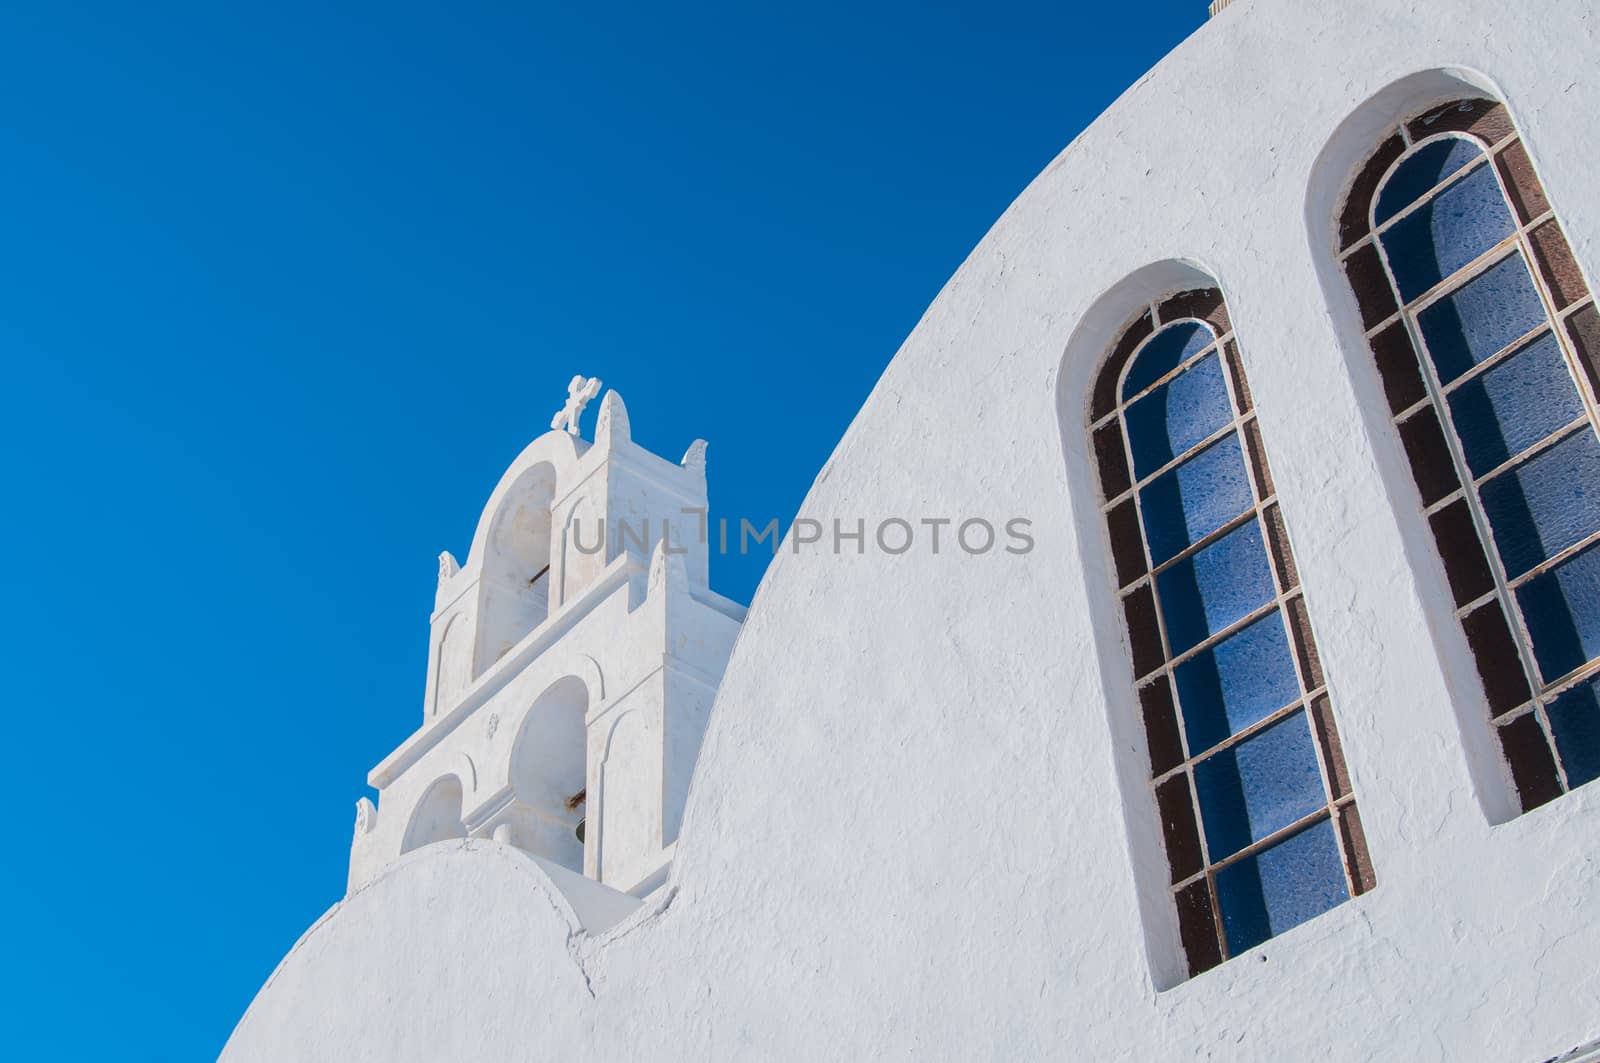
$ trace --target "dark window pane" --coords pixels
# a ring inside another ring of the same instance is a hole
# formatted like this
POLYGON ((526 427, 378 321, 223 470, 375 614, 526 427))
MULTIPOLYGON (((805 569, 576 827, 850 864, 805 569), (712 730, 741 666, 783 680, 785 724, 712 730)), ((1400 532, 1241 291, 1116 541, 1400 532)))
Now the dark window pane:
POLYGON ((1170 688, 1166 678, 1162 676, 1139 690, 1139 695, 1145 723, 1153 775, 1161 775, 1175 767, 1185 759, 1170 688))
POLYGON ((1370 228, 1368 220, 1373 197, 1379 183, 1391 164, 1404 153, 1406 146, 1402 138, 1397 134, 1388 138, 1369 159, 1353 182, 1341 214, 1339 230, 1339 245, 1342 250, 1348 248, 1368 232, 1370 228))
POLYGON ((1121 427, 1114 419, 1094 432, 1094 442, 1104 496, 1108 500, 1116 497, 1128 490, 1131 485, 1121 427))
POLYGON ((1593 303, 1571 314, 1567 322, 1569 333, 1576 349, 1588 380, 1592 389, 1600 390, 1600 312, 1593 303))
POLYGON ((1492 168, 1485 166, 1448 188, 1392 226, 1380 237, 1404 302, 1409 303, 1513 233, 1514 221, 1492 168))
POLYGON ((1534 655, 1545 683, 1553 682, 1600 654, 1600 549, 1590 547, 1530 581, 1517 590, 1517 598, 1532 639, 1534 655))
POLYGON ((1172 882, 1176 883, 1201 870, 1203 862, 1201 849, 1195 823, 1188 779, 1186 775, 1180 773, 1155 788, 1162 821, 1165 843, 1171 869, 1172 882))
POLYGON ((1449 131, 1468 132, 1492 147, 1515 131, 1503 104, 1488 99, 1467 99, 1444 104, 1407 123, 1407 128, 1414 140, 1422 140, 1437 133, 1449 131))
POLYGON ((1600 776, 1600 680, 1590 680, 1565 692, 1549 705, 1547 713, 1559 755, 1569 784, 1575 788, 1600 776))
POLYGON ((1429 520, 1439 553, 1443 561, 1456 606, 1462 606, 1487 594, 1494 588, 1493 576, 1478 533, 1465 500, 1459 499, 1434 514, 1429 520))
POLYGON ((1398 414, 1416 404, 1426 396, 1425 387, 1411 339, 1404 322, 1396 321, 1372 338, 1371 344, 1391 411, 1398 414))
POLYGON ((1312 636, 1307 609, 1303 597, 1294 597, 1285 602, 1286 617, 1307 688, 1314 689, 1321 687, 1325 680, 1321 669, 1319 656, 1312 636))
POLYGON ((1147 309, 1124 331, 1096 379, 1091 408, 1091 421, 1098 421, 1110 413, 1119 401, 1117 386, 1123 369, 1133 352, 1153 330, 1153 319, 1147 309))
POLYGON ((1160 565, 1248 510, 1254 502, 1237 435, 1232 433, 1156 479, 1140 492, 1140 501, 1154 565, 1160 565))
POLYGON ((1124 601, 1124 607, 1136 677, 1141 677, 1158 668, 1165 660, 1160 637, 1155 604, 1150 585, 1146 583, 1128 594, 1124 601))
POLYGON ((1167 326, 1158 332, 1138 353, 1125 378, 1122 393, 1124 400, 1147 388, 1157 380, 1199 353, 1216 340, 1215 335, 1204 325, 1190 321, 1167 326))
POLYGON ((1208 757, 1194 766, 1195 785, 1211 861, 1219 861, 1314 812, 1328 802, 1315 748, 1304 712, 1297 712, 1232 746, 1208 757))
POLYGON ((1281 614, 1275 611, 1182 663, 1174 673, 1190 747, 1195 755, 1255 723, 1300 697, 1300 688, 1281 614))
POLYGON ((1252 407, 1252 400, 1250 390, 1242 368, 1237 344, 1230 340, 1224 346, 1226 359, 1233 384, 1237 407, 1241 415, 1250 411, 1252 407))
POLYGON ((1572 422, 1584 409, 1560 345, 1553 333, 1546 332, 1506 360, 1456 389, 1449 398, 1453 419, 1469 467, 1475 477, 1483 475, 1572 422))
POLYGON ((1518 651, 1500 603, 1493 599, 1463 618, 1463 626, 1478 669, 1493 716, 1501 716, 1526 702, 1531 695, 1518 651))
POLYGON ((1192 977, 1221 963, 1221 950, 1207 882, 1202 879, 1179 891, 1176 896, 1180 934, 1192 977))
POLYGON ((1525 812, 1560 796, 1561 785, 1549 744, 1535 716, 1529 712, 1499 728, 1499 734, 1503 750, 1525 812))
POLYGON ((1217 895, 1230 954, 1237 954, 1324 912, 1348 899, 1349 891, 1332 821, 1325 819, 1260 852, 1219 871, 1216 877, 1217 895))
POLYGON ((1480 495, 1499 553, 1510 578, 1515 578, 1600 529, 1600 439, 1586 426, 1528 460, 1501 473, 1481 486, 1480 495))
POLYGON ((1352 791, 1339 737, 1328 696, 1324 693, 1315 699, 1311 708, 1312 725, 1322 754, 1324 767, 1332 797, 1336 799, 1346 796, 1352 791))
POLYGON ((1400 165, 1385 183, 1375 205, 1375 222, 1381 225, 1412 204, 1447 178, 1484 156, 1483 148, 1466 139, 1452 137, 1427 144, 1415 152, 1400 165))
POLYGON ((1354 892, 1358 895, 1366 892, 1375 886, 1375 876, 1358 810, 1354 804, 1349 804, 1339 810, 1339 827, 1344 840, 1347 864, 1354 884, 1354 892))
POLYGON ((1431 505, 1447 496, 1461 485, 1434 407, 1430 405, 1422 409, 1399 425, 1400 434, 1424 505, 1431 505))
POLYGON ((1560 226, 1551 219, 1530 234, 1539 266, 1559 309, 1564 309, 1587 294, 1587 286, 1560 226))
POLYGON ((1260 436, 1259 420, 1250 420, 1243 428, 1251 464, 1256 473, 1260 497, 1267 498, 1275 494, 1275 488, 1265 454, 1265 449, 1260 436))
POLYGON ((1224 299, 1220 291, 1214 288, 1192 290, 1175 294, 1157 307, 1162 323, 1168 323, 1187 318, 1194 318, 1207 322, 1219 336, 1225 334, 1231 329, 1224 299))
POLYGON ((1170 381, 1133 403, 1125 412, 1136 477, 1142 479, 1228 424, 1234 416, 1218 356, 1213 352, 1170 381))
POLYGON ((1139 519, 1133 499, 1129 498, 1110 510, 1107 517, 1114 561, 1120 587, 1125 587, 1145 573, 1146 569, 1143 543, 1140 536, 1139 519))
POLYGON ((1169 640, 1174 654, 1182 653, 1273 599, 1274 593, 1271 571, 1263 545, 1259 522, 1252 520, 1159 574, 1157 580, 1169 640))
POLYGON ((1448 384, 1476 364, 1492 356, 1546 321, 1546 313, 1520 253, 1513 254, 1418 314, 1422 336, 1443 383, 1448 384))
POLYGON ((1520 141, 1503 150, 1499 156, 1500 169, 1520 222, 1526 224, 1550 209, 1525 148, 1520 141))
POLYGON ((1351 253, 1345 264, 1347 277, 1357 300, 1364 328, 1370 330, 1396 313, 1398 309, 1393 288, 1385 271, 1377 248, 1370 243, 1351 253))
POLYGON ((1278 574, 1280 590, 1287 592, 1298 585, 1298 576, 1279 507, 1274 504, 1269 506, 1263 511, 1262 518, 1266 528, 1267 539, 1274 564, 1278 574))

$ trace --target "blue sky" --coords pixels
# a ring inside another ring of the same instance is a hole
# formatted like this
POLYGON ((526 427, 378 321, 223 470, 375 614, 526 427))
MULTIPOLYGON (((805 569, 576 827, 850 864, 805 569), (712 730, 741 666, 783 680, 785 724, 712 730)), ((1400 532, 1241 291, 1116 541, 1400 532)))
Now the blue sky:
MULTIPOLYGON (((0 865, 0 906, 11 918, 0 984, 0 1041, 10 1059, 183 1060, 213 1058, 260 984, 299 934, 342 894, 353 813, 367 770, 419 724, 436 552, 465 553, 481 505, 510 458, 549 422, 572 372, 597 374, 627 398, 637 440, 675 459, 696 435, 709 438, 712 506, 729 515, 788 518, 895 349, 952 272, 1027 181, 1106 105, 1205 19, 1204 0, 1128 4, 350 5, 12 5, 0 18, 0 344, 7 370, 0 421, 6 477, 4 654, 9 755, 3 796, 18 828, 0 865)), ((762 565, 733 558, 713 568, 718 589, 748 602, 762 565)))

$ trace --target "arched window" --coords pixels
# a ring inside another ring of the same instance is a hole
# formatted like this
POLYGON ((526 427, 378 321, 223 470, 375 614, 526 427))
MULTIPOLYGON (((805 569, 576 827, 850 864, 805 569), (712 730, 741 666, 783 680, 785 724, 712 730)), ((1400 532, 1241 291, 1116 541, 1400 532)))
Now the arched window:
POLYGON ((1183 945, 1191 973, 1199 973, 1372 887, 1373 876, 1294 562, 1222 295, 1213 289, 1181 293, 1147 309, 1121 336, 1096 382, 1090 413, 1116 579, 1124 611, 1183 945))
POLYGON ((1600 351, 1600 316, 1503 104, 1473 98, 1442 105, 1395 128, 1353 181, 1340 221, 1341 260, 1357 300, 1389 404, 1444 566, 1453 605, 1473 654, 1506 764, 1525 812, 1600 774, 1600 438, 1596 434, 1594 383, 1600 351))

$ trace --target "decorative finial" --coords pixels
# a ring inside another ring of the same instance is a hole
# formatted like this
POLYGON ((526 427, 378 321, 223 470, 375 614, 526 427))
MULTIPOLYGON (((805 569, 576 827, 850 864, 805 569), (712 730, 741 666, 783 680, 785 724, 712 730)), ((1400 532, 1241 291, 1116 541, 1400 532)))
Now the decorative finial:
POLYGON ((459 571, 460 565, 449 550, 440 553, 438 559, 439 568, 438 577, 441 582, 452 577, 459 571))
POLYGON ((358 837, 368 834, 377 826, 377 809, 367 797, 360 797, 356 804, 356 812, 355 833, 358 837))
POLYGON ((629 417, 620 395, 613 389, 607 393, 602 403, 597 417, 594 443, 601 452, 607 452, 631 441, 631 431, 629 417))
POLYGON ((557 430, 563 430, 575 436, 580 434, 579 422, 584 408, 600 391, 601 383, 600 378, 586 378, 580 374, 573 377, 568 386, 568 397, 564 406, 552 419, 551 428, 557 430))
POLYGON ((682 467, 704 478, 706 471, 706 462, 707 442, 703 439, 696 439, 685 453, 680 463, 682 467))
POLYGON ((683 547, 673 548, 670 539, 670 534, 657 541, 652 551, 647 580, 648 591, 653 595, 669 584, 681 587, 686 583, 686 572, 683 555, 685 551, 683 547))

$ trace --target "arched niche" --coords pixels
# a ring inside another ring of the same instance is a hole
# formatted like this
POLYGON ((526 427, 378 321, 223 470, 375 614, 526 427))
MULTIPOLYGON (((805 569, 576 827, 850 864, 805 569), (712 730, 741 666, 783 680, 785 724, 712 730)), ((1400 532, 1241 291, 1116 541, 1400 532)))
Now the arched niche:
POLYGON ((601 881, 625 889, 631 887, 651 870, 649 863, 640 861, 659 853, 661 846, 660 828, 661 778, 652 768, 660 759, 651 757, 651 750, 660 748, 660 739, 644 712, 632 711, 617 717, 610 731, 600 772, 604 791, 603 807, 595 809, 602 819, 598 860, 601 881))
POLYGON ((463 791, 461 780, 453 774, 440 778, 430 785, 414 810, 405 832, 401 852, 405 853, 435 842, 467 837, 467 831, 462 821, 463 791))
POLYGON ((471 669, 471 626, 458 614, 450 619, 440 640, 437 656, 435 694, 431 709, 433 716, 449 710, 470 683, 471 669))
POLYGON ((1128 848, 1135 862, 1135 881, 1153 980, 1161 990, 1180 984, 1189 975, 1176 914, 1168 888, 1162 823, 1150 789, 1148 739, 1136 690, 1128 675, 1121 608, 1106 573, 1115 567, 1109 536, 1102 516, 1097 457, 1085 426, 1093 421, 1094 390, 1109 349, 1151 303, 1175 291, 1219 287, 1219 280, 1205 265, 1195 262, 1169 258, 1140 267, 1107 290, 1082 315, 1065 348, 1056 380, 1056 402, 1061 446, 1080 550, 1079 559, 1096 630, 1106 634, 1093 642, 1108 729, 1120 754, 1114 763, 1128 848))
POLYGON ((1514 789, 1509 783, 1499 748, 1485 722, 1487 711, 1473 658, 1445 590, 1447 580, 1423 508, 1415 502, 1416 491, 1403 443, 1391 421, 1390 403, 1368 340, 1361 307, 1345 273, 1341 252, 1353 220, 1365 224, 1369 202, 1387 168, 1369 165, 1399 124, 1451 99, 1472 98, 1495 100, 1514 110, 1490 77, 1465 68, 1441 68, 1416 72, 1395 80, 1352 110, 1330 137, 1314 162, 1307 188, 1304 220, 1310 253, 1368 437, 1376 442, 1377 473, 1392 504, 1409 568, 1422 576, 1422 603, 1474 794, 1486 819, 1495 824, 1510 821, 1519 811, 1514 789))

